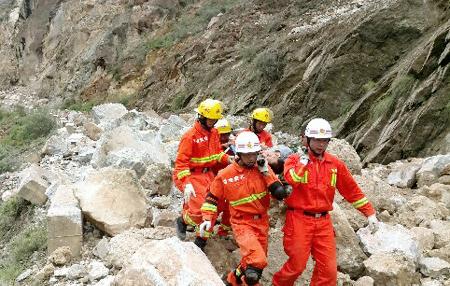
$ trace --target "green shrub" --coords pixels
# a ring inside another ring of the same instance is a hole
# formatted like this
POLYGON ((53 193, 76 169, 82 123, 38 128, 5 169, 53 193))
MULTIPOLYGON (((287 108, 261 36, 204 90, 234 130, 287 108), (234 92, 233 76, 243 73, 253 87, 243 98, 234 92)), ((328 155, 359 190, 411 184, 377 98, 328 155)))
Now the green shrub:
POLYGON ((15 220, 20 216, 21 212, 25 209, 27 204, 24 200, 17 197, 13 197, 0 205, 0 239, 4 237, 14 224, 15 220))
POLYGON ((77 111, 82 112, 90 112, 95 105, 99 103, 98 102, 92 101, 76 101, 72 99, 71 99, 64 101, 63 108, 65 109, 77 111))
POLYGON ((255 60, 255 64, 257 69, 263 77, 271 83, 276 81, 280 79, 283 73, 284 68, 285 64, 283 56, 276 51, 264 51, 257 56, 255 60))
POLYGON ((47 111, 42 110, 34 112, 19 119, 15 125, 13 126, 5 140, 6 143, 12 146, 22 146, 31 142, 36 139, 48 136, 52 130, 56 128, 56 123, 54 119, 47 111))
POLYGON ((364 91, 364 93, 366 93, 373 89, 376 85, 377 84, 373 81, 372 80, 368 81, 366 84, 365 83, 362 87, 364 91))
POLYGON ((374 121, 379 118, 385 116, 383 115, 389 114, 392 110, 394 103, 394 97, 390 94, 384 94, 381 99, 377 101, 371 110, 371 121, 374 121))

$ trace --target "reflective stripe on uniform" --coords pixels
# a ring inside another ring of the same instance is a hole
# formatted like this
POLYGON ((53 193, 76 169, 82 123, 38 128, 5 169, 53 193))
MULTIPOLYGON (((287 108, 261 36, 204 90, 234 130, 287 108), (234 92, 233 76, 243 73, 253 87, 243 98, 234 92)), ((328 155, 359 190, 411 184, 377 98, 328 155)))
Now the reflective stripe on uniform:
POLYGON ((185 177, 191 175, 190 171, 188 168, 187 170, 183 170, 179 172, 178 171, 177 178, 180 180, 185 177))
POLYGON ((223 151, 222 153, 216 154, 206 157, 195 158, 191 158, 190 161, 194 163, 206 163, 214 161, 220 160, 224 154, 223 151))
POLYGON ((251 202, 262 198, 266 196, 267 195, 267 191, 256 194, 253 194, 247 197, 234 201, 230 201, 230 205, 232 206, 236 206, 251 202))
POLYGON ((217 212, 217 206, 213 204, 209 203, 205 203, 207 202, 203 203, 201 207, 201 211, 208 211, 217 212))
POLYGON ((363 197, 363 198, 352 203, 353 207, 355 208, 359 208, 365 205, 369 202, 367 198, 365 197, 363 197))
POLYGON ((336 187, 337 179, 337 169, 331 169, 332 173, 331 180, 331 186, 336 187))
POLYGON ((291 168, 289 171, 290 174, 294 182, 300 183, 304 183, 304 184, 308 183, 308 171, 305 171, 303 176, 299 176, 295 171, 294 168, 291 168))
POLYGON ((197 228, 198 226, 190 217, 186 212, 183 216, 183 218, 186 224, 188 224, 197 228))

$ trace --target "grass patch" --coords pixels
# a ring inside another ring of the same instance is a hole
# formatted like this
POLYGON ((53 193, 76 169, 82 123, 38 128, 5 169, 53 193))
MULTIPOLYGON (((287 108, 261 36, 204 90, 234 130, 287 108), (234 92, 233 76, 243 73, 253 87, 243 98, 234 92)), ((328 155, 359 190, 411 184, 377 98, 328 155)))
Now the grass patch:
POLYGON ((98 102, 94 101, 76 101, 73 99, 68 99, 70 100, 66 100, 63 105, 63 109, 65 109, 82 112, 90 112, 94 106, 98 104, 98 102))
POLYGON ((40 146, 56 127, 56 122, 47 110, 38 110, 27 114, 22 108, 17 108, 13 111, 8 111, 0 110, 0 173, 16 170, 15 169, 20 165, 22 158, 26 152, 38 147, 40 146))
POLYGON ((16 235, 14 239, 7 245, 7 255, 0 260, 0 282, 10 285, 14 282, 15 278, 28 267, 31 265, 30 259, 35 251, 45 251, 47 244, 47 230, 45 225, 38 225, 36 226, 29 226, 16 235))
POLYGON ((391 115, 395 107, 400 100, 408 96, 414 84, 415 80, 412 76, 408 75, 403 75, 396 78, 392 84, 389 90, 378 99, 373 106, 370 111, 370 120, 373 122, 377 120, 378 118, 391 115))
POLYGON ((368 81, 366 84, 365 83, 362 87, 364 91, 364 93, 366 93, 373 89, 376 85, 377 84, 373 81, 372 80, 368 81))
POLYGON ((6 238, 9 231, 10 231, 12 226, 13 226, 15 221, 26 207, 27 203, 22 199, 15 196, 0 205, 0 239, 6 238))

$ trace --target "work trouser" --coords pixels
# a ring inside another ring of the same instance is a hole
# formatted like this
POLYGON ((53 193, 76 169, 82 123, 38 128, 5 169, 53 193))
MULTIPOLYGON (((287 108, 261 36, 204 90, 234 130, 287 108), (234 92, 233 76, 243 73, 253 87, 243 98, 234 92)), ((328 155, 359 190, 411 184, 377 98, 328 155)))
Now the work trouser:
MULTIPOLYGON (((212 171, 201 172, 201 171, 196 172, 191 169, 191 176, 189 177, 189 181, 193 186, 196 196, 191 196, 188 202, 183 204, 182 216, 185 223, 189 225, 193 226, 196 231, 196 235, 199 236, 199 226, 202 222, 202 218, 201 207, 205 200, 208 188, 214 177, 214 175, 212 171)), ((205 234, 208 236, 209 232, 205 234)))
MULTIPOLYGON (((230 218, 229 204, 228 202, 224 200, 220 200, 218 204, 218 214, 222 214, 220 225, 217 234, 220 236, 227 236, 229 231, 231 231, 230 218)), ((213 226, 215 223, 214 221, 213 226)))
POLYGON ((289 257, 287 261, 278 272, 273 275, 273 286, 287 286, 294 285, 297 278, 301 275, 305 268, 310 254, 312 254, 315 260, 315 265, 310 285, 317 286, 335 286, 337 281, 337 273, 336 248, 334 231, 331 219, 329 214, 318 217, 307 215, 301 210, 288 210, 286 214, 286 221, 283 229, 284 233, 283 243, 285 252, 289 257))
POLYGON ((267 257, 268 241, 269 219, 267 214, 254 215, 244 214, 237 214, 230 218, 232 231, 240 250, 241 260, 238 267, 233 271, 228 274, 227 281, 234 286, 238 285, 242 286, 242 284, 238 284, 236 280, 236 274, 239 276, 244 274, 246 268, 249 266, 263 270, 267 266, 268 262, 267 257))

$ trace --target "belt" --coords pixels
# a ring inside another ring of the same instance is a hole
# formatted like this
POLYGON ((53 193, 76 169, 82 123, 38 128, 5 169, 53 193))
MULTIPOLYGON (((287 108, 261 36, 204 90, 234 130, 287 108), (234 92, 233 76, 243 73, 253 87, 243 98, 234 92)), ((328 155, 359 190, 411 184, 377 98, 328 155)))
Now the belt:
POLYGON ((323 216, 325 216, 329 213, 327 211, 325 212, 316 213, 307 211, 303 211, 303 214, 309 216, 317 218, 319 218, 323 216))
POLYGON ((190 169, 191 173, 206 173, 210 171, 212 169, 207 167, 202 168, 198 167, 199 168, 192 168, 190 169))
POLYGON ((241 213, 234 216, 237 218, 249 219, 258 220, 263 218, 267 216, 267 214, 253 214, 241 213))
POLYGON ((317 212, 319 213, 314 212, 306 211, 300 209, 292 208, 288 207, 287 210, 294 211, 302 211, 302 212, 304 215, 313 217, 318 218, 325 216, 328 214, 328 211, 322 212, 317 212))

